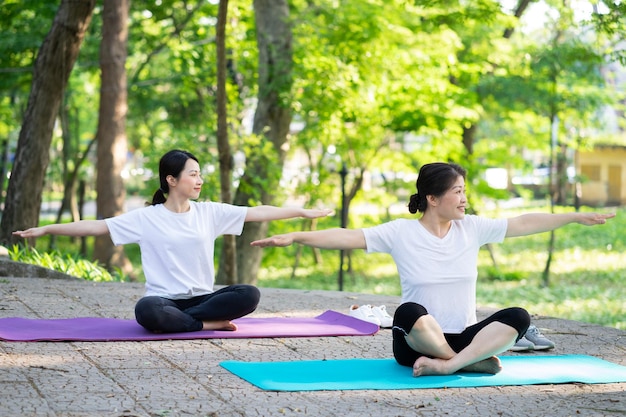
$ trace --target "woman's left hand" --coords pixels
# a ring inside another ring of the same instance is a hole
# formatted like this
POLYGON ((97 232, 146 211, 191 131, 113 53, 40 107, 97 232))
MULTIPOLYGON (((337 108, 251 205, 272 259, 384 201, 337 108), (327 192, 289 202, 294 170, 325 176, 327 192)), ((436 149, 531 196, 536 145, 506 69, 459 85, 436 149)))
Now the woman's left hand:
POLYGON ((329 209, 304 209, 304 213, 303 213, 302 217, 312 219, 321 217, 325 217, 333 214, 335 210, 329 209))
POLYGON ((614 213, 598 213, 592 212, 594 213, 580 213, 579 212, 580 216, 577 222, 584 225, 589 225, 605 224, 607 219, 613 218, 617 215, 614 213))

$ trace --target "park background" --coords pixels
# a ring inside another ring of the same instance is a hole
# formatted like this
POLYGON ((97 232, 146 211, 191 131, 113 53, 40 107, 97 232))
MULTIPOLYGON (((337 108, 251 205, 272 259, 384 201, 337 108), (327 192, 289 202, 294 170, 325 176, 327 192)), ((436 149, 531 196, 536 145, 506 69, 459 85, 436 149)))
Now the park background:
MULTIPOLYGON (((189 149, 201 160, 205 182, 201 199, 245 205, 265 204, 336 208, 335 216, 313 222, 300 220, 247 225, 241 237, 226 236, 218 241, 218 283, 248 282, 262 286, 336 290, 399 295, 398 276, 389 257, 295 247, 260 250, 247 244, 268 234, 328 227, 365 227, 403 216, 420 166, 431 161, 454 161, 467 168, 470 212, 488 216, 512 216, 524 211, 607 210, 619 213, 607 226, 587 228, 575 224, 558 231, 492 245, 481 251, 478 292, 480 306, 521 305, 533 313, 626 328, 624 194, 612 201, 588 201, 581 193, 585 186, 610 187, 602 167, 582 169, 581 155, 618 154, 626 149, 624 130, 624 43, 626 6, 618 1, 406 1, 324 0, 186 1, 4 0, 0 9, 0 115, 2 216, 0 238, 14 259, 36 263, 90 279, 143 280, 137 247, 115 248, 108 238, 87 239, 51 238, 26 243, 12 236, 11 231, 49 222, 113 216, 149 201, 157 186, 158 157, 171 148, 189 149)), ((626 186, 626 168, 617 179, 626 186)))

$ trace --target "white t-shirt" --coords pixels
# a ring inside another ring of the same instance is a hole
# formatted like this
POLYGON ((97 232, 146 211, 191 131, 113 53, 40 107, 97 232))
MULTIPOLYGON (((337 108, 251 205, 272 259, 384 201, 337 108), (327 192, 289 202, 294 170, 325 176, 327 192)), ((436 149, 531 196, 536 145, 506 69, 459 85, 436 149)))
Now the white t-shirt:
POLYGON ((454 220, 446 236, 439 238, 428 232, 418 220, 400 219, 373 227, 363 229, 368 253, 379 252, 391 254, 396 264, 401 281, 402 295, 402 302, 412 301, 423 305, 437 321, 445 333, 460 333, 468 326, 476 323, 476 289, 478 252, 481 246, 487 243, 503 242, 507 228, 507 219, 488 219, 472 215, 466 215, 463 220, 454 220))
POLYGON ((215 279, 214 256, 214 243, 218 236, 225 234, 241 235, 248 208, 220 203, 191 201, 189 212, 177 213, 169 211, 162 203, 134 210, 112 218, 105 219, 114 245, 138 243, 140 247, 142 264, 146 281, 146 295, 154 295, 174 299, 182 299, 212 293, 215 279))

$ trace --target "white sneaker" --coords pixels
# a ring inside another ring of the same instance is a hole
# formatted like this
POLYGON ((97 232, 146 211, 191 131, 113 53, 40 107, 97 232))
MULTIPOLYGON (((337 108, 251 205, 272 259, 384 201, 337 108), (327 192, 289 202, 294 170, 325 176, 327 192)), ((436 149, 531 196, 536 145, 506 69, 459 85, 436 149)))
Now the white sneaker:
POLYGON ((529 340, 525 338, 527 337, 523 337, 513 345, 509 350, 515 352, 526 351, 530 351, 535 350, 535 345, 529 340))
POLYGON ((380 326, 381 324, 380 320, 374 314, 370 305, 364 305, 359 307, 358 305, 352 305, 350 308, 349 315, 355 318, 369 322, 380 326))
POLYGON ((535 325, 530 325, 528 329, 525 334, 524 338, 525 338, 534 344, 534 350, 549 350, 555 348, 555 343, 545 337, 539 330, 535 325))
POLYGON ((380 322, 380 326, 384 328, 391 328, 393 325, 393 318, 387 313, 385 304, 380 306, 375 306, 371 308, 374 315, 378 318, 380 322))

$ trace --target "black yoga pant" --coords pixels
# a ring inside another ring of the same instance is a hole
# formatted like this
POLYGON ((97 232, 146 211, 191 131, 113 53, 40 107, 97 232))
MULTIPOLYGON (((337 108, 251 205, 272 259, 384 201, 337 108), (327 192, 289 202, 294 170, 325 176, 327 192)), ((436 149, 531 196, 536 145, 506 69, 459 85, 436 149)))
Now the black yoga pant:
MULTIPOLYGON (((425 355, 412 349, 407 342, 405 338, 413 327, 416 321, 421 317, 428 314, 426 308, 419 304, 411 302, 401 304, 395 312, 392 331, 393 337, 393 350, 394 356, 397 362, 402 365, 412 367, 417 359, 425 355)), ((455 352, 459 352, 470 344, 477 333, 492 322, 500 322, 514 328, 518 333, 517 341, 524 335, 530 324, 530 315, 525 309, 517 307, 512 307, 498 311, 487 318, 475 324, 468 327, 458 334, 443 333, 449 345, 455 352)))
POLYGON ((137 322, 145 328, 151 331, 167 333, 176 332, 188 332, 201 330, 203 326, 203 321, 211 321, 232 320, 247 315, 255 310, 260 300, 260 291, 252 285, 238 284, 222 288, 212 293, 187 299, 178 299, 174 300, 156 296, 147 296, 140 299, 135 306, 135 314, 137 322))

